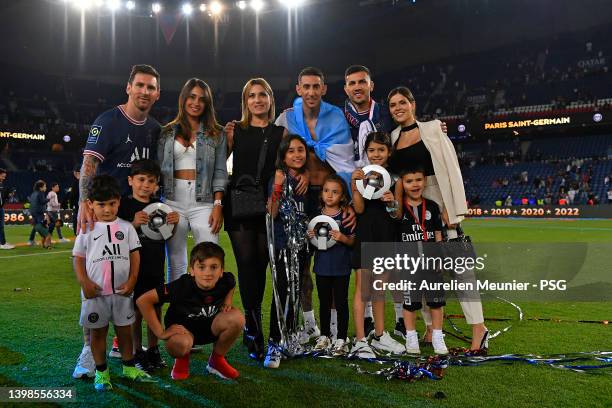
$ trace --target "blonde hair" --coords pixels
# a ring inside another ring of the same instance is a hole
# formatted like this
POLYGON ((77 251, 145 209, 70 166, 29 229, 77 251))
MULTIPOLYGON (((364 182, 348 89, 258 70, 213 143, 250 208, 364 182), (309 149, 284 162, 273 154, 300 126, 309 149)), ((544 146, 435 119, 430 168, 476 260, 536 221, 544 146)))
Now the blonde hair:
POLYGON ((268 121, 271 122, 275 120, 275 102, 272 88, 266 80, 262 78, 252 78, 247 81, 243 88, 242 95, 241 111, 242 113, 240 123, 240 125, 243 129, 248 127, 252 118, 252 115, 248 108, 247 100, 252 87, 255 85, 259 85, 263 87, 270 99, 270 108, 268 111, 268 121))

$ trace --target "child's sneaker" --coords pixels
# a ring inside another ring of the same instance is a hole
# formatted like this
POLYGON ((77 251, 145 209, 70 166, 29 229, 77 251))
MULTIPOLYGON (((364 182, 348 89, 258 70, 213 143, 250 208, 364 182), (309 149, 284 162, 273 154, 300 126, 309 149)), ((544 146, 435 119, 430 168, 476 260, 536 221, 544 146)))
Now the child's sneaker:
POLYGON ((326 336, 322 335, 317 338, 316 344, 314 348, 315 351, 322 351, 327 350, 330 346, 331 342, 329 338, 326 336))
POLYGON ((144 371, 136 367, 129 366, 123 365, 123 374, 124 376, 137 382, 157 382, 157 380, 152 377, 144 371))
POLYGON ((281 354, 280 350, 276 344, 269 342, 267 353, 264 362, 264 367, 269 368, 279 368, 281 359, 281 354))
POLYGON ((446 345, 444 341, 444 335, 441 330, 434 330, 432 336, 432 344, 434 349, 434 353, 437 354, 444 355, 448 354, 448 350, 446 345))
POLYGON ((148 360, 147 355, 142 349, 137 351, 134 355, 135 365, 135 367, 146 372, 148 372, 152 370, 152 368, 148 360))
POLYGON ((402 338, 403 339, 405 339, 405 334, 406 330, 403 317, 399 318, 395 325, 394 334, 402 338))
POLYGON ((111 358, 121 358, 121 354, 119 348, 118 342, 118 338, 115 336, 113 338, 113 342, 112 347, 108 355, 111 358))
POLYGON ((94 386, 96 390, 100 392, 110 390, 113 388, 110 379, 110 373, 108 367, 106 370, 101 372, 96 370, 95 375, 94 386))
POLYGON ((175 380, 186 380, 189 376, 190 357, 188 353, 186 356, 180 358, 176 358, 171 372, 171 378, 175 380))
POLYGON ((31 246, 35 246, 37 245, 36 241, 32 240, 28 240, 28 245, 31 246))
POLYGON ((71 242, 70 240, 65 238, 63 238, 59 239, 59 242, 62 243, 66 243, 71 242))
POLYGON ((369 344, 368 345, 367 340, 364 336, 364 338, 356 341, 351 350, 351 354, 361 359, 365 359, 376 358, 376 356, 369 344))
POLYGON ((76 379, 81 378, 85 376, 91 378, 95 377, 96 373, 96 369, 95 364, 91 350, 90 346, 84 345, 82 351, 77 360, 77 364, 72 375, 76 379))
POLYGON ((349 342, 348 339, 341 339, 339 338, 334 341, 331 346, 331 351, 333 356, 337 357, 346 355, 349 351, 348 346, 349 342))
POLYGON ((230 365, 229 364, 224 357, 213 352, 210 357, 206 368, 209 373, 215 374, 222 378, 227 379, 234 379, 239 376, 239 372, 230 365))
POLYGON ((410 354, 420 354, 420 351, 418 335, 416 331, 417 330, 412 330, 408 332, 406 332, 405 339, 406 339, 405 344, 405 348, 407 353, 410 354))
POLYGON ((305 326, 303 330, 300 332, 299 337, 299 341, 301 344, 305 344, 309 342, 310 340, 314 338, 318 338, 321 334, 320 330, 316 324, 313 326, 305 326))
POLYGON ((146 355, 149 365, 153 370, 158 369, 166 368, 167 364, 161 356, 158 346, 154 346, 156 347, 151 347, 146 351, 146 355))
POLYGON ((393 354, 403 354, 405 351, 405 347, 390 336, 386 331, 379 337, 374 336, 371 342, 371 346, 375 349, 380 351, 389 352, 393 354))

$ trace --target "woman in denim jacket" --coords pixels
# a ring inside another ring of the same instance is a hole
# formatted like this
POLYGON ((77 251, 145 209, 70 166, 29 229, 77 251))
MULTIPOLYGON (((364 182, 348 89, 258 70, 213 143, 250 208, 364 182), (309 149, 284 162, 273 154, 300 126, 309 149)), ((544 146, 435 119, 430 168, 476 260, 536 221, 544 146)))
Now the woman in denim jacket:
POLYGON ((222 200, 228 178, 226 165, 227 151, 226 137, 221 126, 216 122, 211 90, 205 82, 195 77, 186 82, 179 95, 178 112, 177 117, 163 128, 158 144, 157 156, 160 161, 162 176, 164 202, 180 215, 180 220, 175 229, 173 237, 167 243, 168 258, 168 282, 174 281, 187 271, 187 234, 191 229, 196 244, 205 241, 218 242, 218 235, 223 223, 222 200))

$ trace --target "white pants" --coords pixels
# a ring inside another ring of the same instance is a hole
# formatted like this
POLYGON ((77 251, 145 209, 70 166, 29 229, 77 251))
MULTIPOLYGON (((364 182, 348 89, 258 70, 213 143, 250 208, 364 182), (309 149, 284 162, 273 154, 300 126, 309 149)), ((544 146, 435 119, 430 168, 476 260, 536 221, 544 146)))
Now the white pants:
POLYGON ((195 197, 196 182, 188 180, 175 179, 174 186, 174 190, 175 200, 167 200, 164 202, 180 215, 179 222, 175 228, 173 237, 167 241, 167 253, 168 257, 167 282, 172 282, 188 271, 187 244, 187 239, 188 231, 191 230, 196 244, 207 241, 218 243, 218 234, 213 234, 209 225, 209 218, 212 212, 213 205, 209 203, 197 203, 195 197))

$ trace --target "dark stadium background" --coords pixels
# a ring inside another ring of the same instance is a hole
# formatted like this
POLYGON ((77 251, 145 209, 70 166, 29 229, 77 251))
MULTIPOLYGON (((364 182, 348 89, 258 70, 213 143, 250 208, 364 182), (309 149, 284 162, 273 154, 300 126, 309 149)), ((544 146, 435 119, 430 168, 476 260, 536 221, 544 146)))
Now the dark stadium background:
POLYGON ((213 86, 218 117, 222 123, 239 117, 241 86, 252 76, 267 77, 275 91, 277 113, 292 104, 297 71, 310 64, 323 68, 330 86, 326 100, 341 105, 345 97, 342 89, 344 68, 353 63, 365 64, 372 70, 375 83, 374 98, 384 101, 388 90, 398 85, 408 85, 416 95, 418 116, 422 120, 437 118, 446 121, 460 157, 470 206, 495 206, 531 204, 587 204, 608 203, 612 124, 612 3, 605 1, 422 1, 324 1, 311 1, 291 12, 273 1, 257 14, 249 10, 241 11, 228 1, 221 16, 213 18, 199 11, 195 2, 192 16, 178 18, 172 41, 166 41, 162 28, 178 13, 183 2, 165 0, 159 16, 150 11, 151 2, 138 2, 134 11, 91 8, 83 13, 65 1, 26 0, 1 3, 0 50, 0 166, 11 171, 7 184, 22 204, 36 179, 61 181, 61 198, 65 198, 90 124, 99 113, 125 101, 124 87, 131 64, 152 63, 161 73, 162 94, 151 114, 163 124, 173 117, 180 87, 188 77, 198 76, 213 86), (510 127, 508 123, 539 119, 569 118, 570 124, 510 127), (45 134, 45 141, 14 138, 18 133, 45 134))

